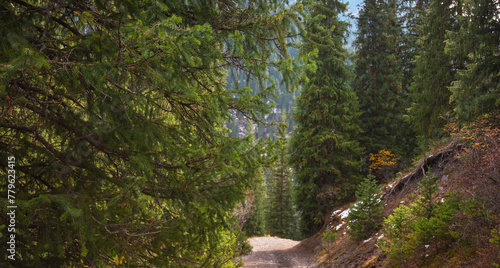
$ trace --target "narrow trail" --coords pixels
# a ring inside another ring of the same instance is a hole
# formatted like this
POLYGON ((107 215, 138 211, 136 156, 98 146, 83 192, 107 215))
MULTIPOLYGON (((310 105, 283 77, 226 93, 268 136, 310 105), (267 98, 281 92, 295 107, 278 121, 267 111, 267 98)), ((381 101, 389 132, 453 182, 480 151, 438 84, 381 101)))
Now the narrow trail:
POLYGON ((318 267, 314 260, 314 255, 305 248, 299 245, 300 241, 295 241, 287 239, 283 239, 274 237, 256 237, 249 239, 249 243, 252 245, 253 249, 251 253, 242 257, 242 260, 245 268, 257 267, 261 268, 272 267, 318 267))

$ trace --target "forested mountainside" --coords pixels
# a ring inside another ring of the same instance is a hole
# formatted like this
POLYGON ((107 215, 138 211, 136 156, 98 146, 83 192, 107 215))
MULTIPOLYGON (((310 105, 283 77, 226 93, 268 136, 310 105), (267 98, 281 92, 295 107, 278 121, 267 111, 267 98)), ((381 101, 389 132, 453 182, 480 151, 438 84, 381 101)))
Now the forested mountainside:
POLYGON ((328 245, 325 266, 340 259, 340 265, 371 264, 363 259, 352 260, 334 250, 362 244, 363 239, 384 232, 375 255, 366 253, 378 265, 397 265, 414 261, 428 266, 480 260, 488 265, 499 261, 487 254, 497 254, 499 219, 497 204, 499 188, 499 138, 500 3, 496 0, 364 0, 356 19, 358 25, 353 54, 345 47, 349 27, 345 20, 346 4, 338 0, 221 0, 160 1, 146 0, 81 0, 59 1, 13 0, 0 4, 0 167, 2 171, 0 205, 0 242, 8 247, 0 265, 12 267, 237 267, 237 256, 249 250, 246 236, 269 235, 298 239, 322 236, 328 245), (412 172, 379 200, 380 188, 413 168, 413 161, 433 149, 440 155, 439 144, 455 143, 453 169, 429 163, 412 172), (347 236, 327 229, 339 207, 354 203, 370 212, 349 214, 347 236), (417 182, 422 182, 414 197, 406 196, 414 205, 397 207, 392 203, 417 182), (435 182, 454 184, 455 195, 438 200, 449 189, 435 182))

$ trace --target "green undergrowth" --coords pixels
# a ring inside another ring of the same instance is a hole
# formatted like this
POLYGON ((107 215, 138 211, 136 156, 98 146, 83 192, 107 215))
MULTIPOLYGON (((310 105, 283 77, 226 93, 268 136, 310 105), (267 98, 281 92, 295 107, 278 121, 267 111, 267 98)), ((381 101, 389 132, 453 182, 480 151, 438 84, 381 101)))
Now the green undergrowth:
POLYGON ((456 214, 460 208, 460 202, 458 198, 451 193, 446 199, 436 200, 438 193, 438 188, 437 177, 433 175, 429 175, 424 177, 417 192, 418 198, 411 206, 401 205, 384 221, 384 239, 380 239, 377 246, 389 257, 392 266, 397 267, 410 263, 414 263, 419 256, 424 256, 428 255, 431 249, 438 249, 446 247, 451 242, 456 240, 459 234, 450 228, 456 214))

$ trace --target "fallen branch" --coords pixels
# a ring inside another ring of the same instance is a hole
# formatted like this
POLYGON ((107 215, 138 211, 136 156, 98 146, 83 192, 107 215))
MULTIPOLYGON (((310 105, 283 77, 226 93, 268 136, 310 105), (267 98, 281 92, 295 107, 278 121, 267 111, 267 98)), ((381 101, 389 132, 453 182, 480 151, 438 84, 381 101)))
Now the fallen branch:
POLYGON ((442 162, 455 156, 457 152, 463 148, 462 144, 453 142, 447 147, 436 154, 431 155, 425 158, 423 162, 417 166, 415 170, 411 173, 403 177, 396 182, 393 187, 389 189, 382 195, 382 199, 385 199, 386 197, 396 193, 402 191, 405 186, 410 182, 422 179, 426 174, 432 165, 438 161, 442 162))

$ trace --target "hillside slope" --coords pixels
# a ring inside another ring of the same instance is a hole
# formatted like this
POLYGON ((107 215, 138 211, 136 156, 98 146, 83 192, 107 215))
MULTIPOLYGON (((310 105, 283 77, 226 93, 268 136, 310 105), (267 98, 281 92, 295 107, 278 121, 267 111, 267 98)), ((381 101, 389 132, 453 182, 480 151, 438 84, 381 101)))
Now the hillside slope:
MULTIPOLYGON (((384 187, 382 198, 386 217, 392 214, 398 206, 409 206, 419 198, 418 194, 419 183, 425 174, 434 173, 438 178, 439 187, 434 202, 443 202, 453 192, 454 198, 460 201, 460 211, 453 216, 452 222, 448 229, 454 236, 449 240, 427 244, 411 253, 404 267, 494 267, 494 262, 498 263, 499 249, 490 241, 493 232, 499 232, 498 227, 500 223, 500 178, 499 174, 500 160, 500 152, 498 144, 498 133, 494 133, 489 142, 476 142, 469 146, 463 146, 461 142, 454 141, 436 152, 426 157, 414 167, 413 172, 402 176, 384 187)), ((327 220, 325 225, 319 233, 301 243, 303 245, 314 248, 318 258, 323 267, 399 267, 404 264, 395 264, 377 245, 381 239, 386 239, 384 227, 372 234, 369 238, 359 241, 353 240, 346 232, 348 223, 346 222, 350 204, 345 204, 334 209, 327 220), (336 232, 338 236, 332 246, 326 249, 322 247, 321 239, 322 235, 327 229, 336 232)))

